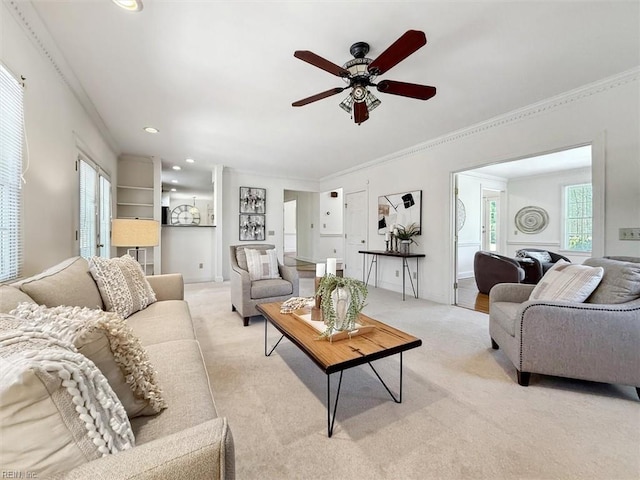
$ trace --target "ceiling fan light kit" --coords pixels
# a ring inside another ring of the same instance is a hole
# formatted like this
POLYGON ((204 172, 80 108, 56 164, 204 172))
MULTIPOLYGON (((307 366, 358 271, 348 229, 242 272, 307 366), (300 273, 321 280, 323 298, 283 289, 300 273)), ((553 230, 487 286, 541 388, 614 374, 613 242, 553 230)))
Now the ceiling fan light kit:
POLYGON ((383 74, 419 49, 427 43, 425 32, 414 30, 409 30, 374 60, 366 57, 369 51, 369 44, 362 42, 353 43, 349 52, 355 57, 341 67, 323 58, 312 52, 299 50, 294 52, 295 57, 343 79, 349 85, 345 87, 337 87, 317 94, 292 103, 294 107, 302 106, 338 94, 350 87, 350 93, 338 106, 349 113, 358 125, 367 120, 371 111, 380 105, 381 101, 372 94, 369 87, 375 87, 379 92, 423 100, 427 100, 436 95, 436 88, 429 86, 390 80, 384 80, 378 83, 374 83, 376 77, 383 74))

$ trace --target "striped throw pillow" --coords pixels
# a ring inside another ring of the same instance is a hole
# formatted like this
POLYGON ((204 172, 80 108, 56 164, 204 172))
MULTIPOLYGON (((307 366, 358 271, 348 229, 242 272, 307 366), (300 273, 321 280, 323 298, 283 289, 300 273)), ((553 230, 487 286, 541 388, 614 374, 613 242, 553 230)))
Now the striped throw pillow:
POLYGON ((247 259, 247 263, 249 274, 251 281, 266 279, 274 279, 281 278, 279 274, 277 254, 275 249, 269 249, 263 252, 256 249, 250 249, 246 248, 245 252, 247 259))
POLYGON ((585 301, 597 287, 602 279, 604 271, 603 267, 594 267, 572 264, 563 260, 559 260, 553 267, 548 270, 536 286, 530 295, 529 300, 542 300, 581 303, 585 301))

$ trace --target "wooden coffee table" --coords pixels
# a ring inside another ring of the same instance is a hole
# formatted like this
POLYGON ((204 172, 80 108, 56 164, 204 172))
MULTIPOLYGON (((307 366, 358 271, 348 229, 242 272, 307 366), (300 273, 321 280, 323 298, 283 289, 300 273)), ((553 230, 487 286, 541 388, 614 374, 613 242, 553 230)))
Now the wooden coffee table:
POLYGON ((362 314, 357 322, 363 325, 372 325, 376 328, 368 333, 342 340, 330 342, 325 339, 318 339, 319 333, 308 324, 292 314, 280 314, 280 302, 257 305, 257 309, 265 316, 265 356, 270 356, 282 339, 286 337, 306 354, 327 375, 327 417, 328 437, 332 436, 342 379, 344 370, 368 363, 395 403, 402 403, 403 352, 421 346, 422 340, 362 314), (370 362, 396 354, 400 355, 399 391, 397 396, 392 392, 370 362), (270 350, 267 343, 267 323, 271 324, 283 335, 270 350), (335 402, 332 410, 331 405, 331 374, 340 372, 335 402))

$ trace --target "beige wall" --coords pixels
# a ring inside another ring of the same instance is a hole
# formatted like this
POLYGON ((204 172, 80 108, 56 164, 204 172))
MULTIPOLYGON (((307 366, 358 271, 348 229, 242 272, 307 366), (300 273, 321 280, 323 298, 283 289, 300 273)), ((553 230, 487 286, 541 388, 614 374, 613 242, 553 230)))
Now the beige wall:
POLYGON ((79 149, 96 162, 111 176, 112 184, 115 180, 117 155, 106 141, 87 113, 49 61, 44 56, 37 45, 29 39, 8 10, 7 2, 3 2, 0 11, 1 33, 1 61, 16 75, 26 77, 26 87, 24 96, 26 129, 29 155, 28 160, 28 170, 24 175, 26 183, 23 187, 23 248, 24 262, 23 275, 30 275, 78 253, 79 247, 75 237, 78 221, 78 178, 75 165, 79 149))
MULTIPOLYGON (((384 248, 383 238, 376 234, 376 198, 386 192, 421 189, 423 193, 423 233, 415 250, 427 254, 420 264, 420 297, 448 304, 453 300, 452 289, 454 272, 452 235, 454 226, 452 183, 453 173, 488 164, 527 157, 589 143, 593 143, 593 185, 605 184, 605 192, 594 191, 594 195, 603 195, 604 210, 595 213, 594 230, 603 241, 594 246, 594 255, 623 255, 640 256, 640 242, 618 241, 618 228, 640 226, 640 120, 640 106, 639 72, 635 71, 615 79, 582 89, 499 118, 412 148, 408 150, 321 182, 320 190, 328 190, 338 184, 344 188, 345 193, 365 189, 369 194, 369 249, 384 248)), ((387 279, 388 288, 401 290, 401 279, 395 279, 392 270, 397 268, 390 263, 381 263, 378 267, 380 277, 387 279)))

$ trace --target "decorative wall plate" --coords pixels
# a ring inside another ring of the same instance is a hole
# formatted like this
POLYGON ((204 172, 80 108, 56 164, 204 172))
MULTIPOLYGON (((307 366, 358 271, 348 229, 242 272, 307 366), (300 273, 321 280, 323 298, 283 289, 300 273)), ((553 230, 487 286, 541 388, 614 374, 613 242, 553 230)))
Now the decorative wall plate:
POLYGON ((548 213, 543 208, 534 206, 527 206, 518 211, 515 216, 515 221, 516 227, 521 233, 532 234, 541 232, 548 226, 549 220, 548 213))
POLYGON ((457 231, 460 231, 463 227, 466 221, 466 208, 464 204, 460 198, 457 198, 457 220, 456 218, 457 226, 457 231))

